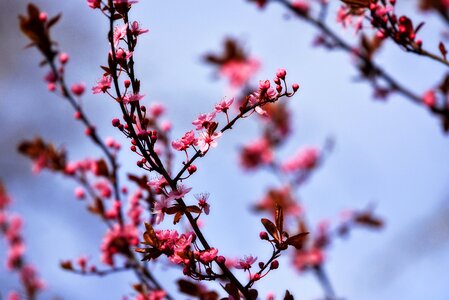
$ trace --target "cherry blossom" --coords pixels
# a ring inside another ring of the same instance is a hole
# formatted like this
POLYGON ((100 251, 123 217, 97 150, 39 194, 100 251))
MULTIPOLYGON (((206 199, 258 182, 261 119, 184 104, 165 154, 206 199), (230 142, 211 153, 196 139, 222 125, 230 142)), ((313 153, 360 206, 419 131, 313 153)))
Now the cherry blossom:
POLYGON ((220 137, 221 137, 222 133, 220 132, 216 132, 211 135, 207 132, 201 132, 199 137, 198 140, 198 144, 199 148, 203 153, 207 152, 210 147, 217 147, 218 144, 216 140, 220 137))

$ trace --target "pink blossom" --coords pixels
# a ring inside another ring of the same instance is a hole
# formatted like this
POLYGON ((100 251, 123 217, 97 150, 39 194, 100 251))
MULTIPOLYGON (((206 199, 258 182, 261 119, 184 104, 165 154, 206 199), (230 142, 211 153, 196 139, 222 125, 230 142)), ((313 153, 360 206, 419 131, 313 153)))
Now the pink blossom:
POLYGON ((104 180, 100 180, 102 181, 97 181, 94 185, 94 187, 100 194, 103 198, 107 198, 111 197, 112 193, 112 190, 108 182, 104 180))
POLYGON ((145 95, 140 95, 139 93, 135 94, 136 93, 129 93, 123 97, 123 103, 126 104, 134 102, 137 102, 141 100, 144 96, 145 95))
POLYGON ((210 248, 209 250, 202 251, 199 256, 200 260, 204 263, 207 264, 213 261, 214 261, 217 256, 218 252, 218 250, 214 248, 210 248))
POLYGON ((198 140, 198 144, 199 148, 203 153, 207 152, 210 147, 217 147, 218 144, 216 140, 217 139, 220 137, 221 137, 222 133, 220 132, 216 132, 211 135, 207 132, 201 132, 199 137, 198 140))
POLYGON ((162 120, 160 127, 161 125, 161 129, 165 132, 166 132, 170 131, 172 127, 172 123, 170 121, 166 120, 164 120, 163 122, 162 120))
POLYGON ((155 102, 151 104, 149 108, 150 114, 155 118, 159 117, 160 116, 165 112, 165 108, 163 104, 155 102))
POLYGON ((295 267, 302 271, 310 267, 314 267, 319 265, 322 264, 325 258, 324 254, 322 250, 318 248, 311 248, 313 249, 296 251, 294 255, 293 263, 295 267))
POLYGON ((210 206, 207 202, 208 199, 210 194, 208 193, 202 193, 200 194, 194 195, 195 197, 198 201, 198 206, 203 209, 204 213, 207 215, 209 214, 210 210, 210 206))
POLYGON ((109 76, 103 76, 97 83, 97 85, 92 88, 93 93, 96 94, 100 93, 101 92, 105 93, 111 86, 112 78, 109 76))
POLYGON ((184 151, 192 145, 196 145, 198 141, 195 137, 195 134, 193 130, 190 131, 184 134, 184 136, 180 139, 176 140, 172 142, 172 147, 176 150, 180 151, 184 151))
POLYGON ((259 166, 264 165, 270 164, 273 160, 273 155, 271 147, 269 143, 266 139, 261 139, 252 142, 244 146, 241 152, 240 159, 242 166, 248 169, 253 169, 259 166))
POLYGON ((314 147, 304 147, 298 151, 296 155, 291 158, 283 163, 282 166, 283 171, 287 172, 291 172, 301 170, 309 170, 313 169, 316 165, 319 159, 319 150, 314 147))
POLYGON ((87 3, 89 7, 93 9, 100 8, 101 6, 101 0, 87 0, 87 3))
POLYGON ((165 178, 161 176, 161 177, 158 178, 150 181, 146 184, 154 190, 156 194, 158 194, 162 193, 164 187, 168 185, 168 184, 165 178))
POLYGON ((8 293, 7 300, 21 300, 21 298, 20 294, 16 291, 12 291, 8 293))
POLYGON ((230 98, 229 100, 226 100, 226 97, 219 102, 219 103, 215 105, 215 110, 218 114, 218 112, 222 112, 226 113, 228 109, 229 109, 232 104, 234 100, 234 98, 230 98))
POLYGON ((136 36, 149 32, 149 30, 147 29, 142 29, 139 27, 139 23, 136 21, 134 21, 131 25, 131 31, 134 36, 136 36))
POLYGON ((136 300, 162 300, 166 299, 166 292, 163 290, 153 290, 155 291, 150 291, 150 292, 144 295, 142 294, 137 295, 135 299, 136 300))
POLYGON ((115 224, 112 228, 108 229, 104 237, 101 245, 102 257, 102 261, 106 264, 110 265, 114 265, 113 257, 117 254, 122 253, 127 253, 129 250, 129 246, 137 246, 138 242, 138 232, 137 228, 133 225, 129 224, 122 226, 115 224))
POLYGON ((241 259, 235 264, 235 268, 239 269, 248 270, 251 268, 252 264, 253 264, 257 261, 257 257, 253 257, 251 254, 250 256, 246 256, 242 259, 241 259))
POLYGON ((119 44, 120 40, 124 38, 127 35, 128 25, 127 23, 122 26, 121 27, 117 26, 114 28, 113 37, 114 47, 117 47, 119 44))
POLYGON ((216 115, 216 114, 215 110, 214 112, 207 114, 200 114, 197 119, 192 122, 192 124, 196 126, 196 130, 200 130, 204 128, 206 128, 207 129, 211 122, 212 122, 216 115))
POLYGON ((183 185, 184 184, 179 184, 176 190, 172 190, 167 196, 167 199, 172 200, 179 199, 183 198, 186 194, 190 192, 192 188, 189 188, 183 185))
POLYGON ((172 200, 164 196, 162 196, 161 198, 154 203, 153 214, 157 215, 156 216, 156 224, 160 224, 164 219, 165 214, 166 210, 169 206, 172 200))
POLYGON ((310 5, 307 0, 294 0, 291 5, 301 14, 305 15, 309 12, 310 6, 310 5))
POLYGON ((220 70, 220 74, 228 79, 231 87, 235 88, 239 88, 245 85, 251 78, 260 68, 260 63, 258 59, 251 58, 243 61, 239 60, 232 60, 227 62, 221 66, 220 70))

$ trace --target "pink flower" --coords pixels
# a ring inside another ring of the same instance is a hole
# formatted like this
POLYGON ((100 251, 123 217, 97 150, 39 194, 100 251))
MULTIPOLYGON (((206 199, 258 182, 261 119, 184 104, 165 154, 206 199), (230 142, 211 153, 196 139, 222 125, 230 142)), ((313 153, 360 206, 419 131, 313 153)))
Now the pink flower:
POLYGON ((227 98, 223 98, 219 103, 215 105, 215 110, 218 114, 218 112, 222 112, 226 113, 228 109, 229 109, 232 104, 234 100, 234 98, 232 98, 228 100, 225 99, 227 98))
POLYGON ((322 250, 318 248, 311 248, 313 249, 296 251, 294 255, 293 263, 295 267, 302 271, 310 267, 314 267, 319 265, 323 262, 325 258, 324 254, 322 250))
POLYGON ((286 172, 291 172, 301 170, 311 170, 316 166, 319 159, 319 150, 314 147, 306 147, 299 150, 295 156, 286 161, 282 165, 282 170, 286 172))
POLYGON ((246 256, 242 259, 241 259, 235 264, 235 268, 239 269, 248 270, 251 268, 252 264, 253 264, 257 261, 257 257, 253 257, 251 254, 250 256, 246 256))
POLYGON ((244 146, 241 152, 240 159, 242 166, 248 169, 253 169, 259 166, 264 165, 270 164, 273 160, 273 154, 269 142, 265 139, 260 139, 262 140, 257 140, 250 143, 244 146))
POLYGON ((110 265, 114 265, 113 257, 117 254, 121 253, 126 254, 129 250, 129 246, 137 246, 138 242, 138 232, 137 228, 133 224, 129 224, 122 226, 116 224, 107 231, 103 239, 101 246, 102 255, 102 259, 103 263, 110 265))
POLYGON ((133 102, 137 102, 141 100, 144 96, 145 95, 140 95, 139 93, 135 94, 134 93, 130 93, 123 97, 123 103, 126 104, 133 102))
POLYGON ((149 181, 147 184, 150 187, 154 190, 156 194, 161 194, 162 192, 164 187, 168 185, 168 184, 165 178, 161 176, 157 179, 149 181))
POLYGON ((200 260, 204 263, 207 264, 213 261, 214 261, 217 256, 218 252, 218 250, 214 248, 210 248, 209 250, 202 251, 199 256, 200 260))
POLYGON ((114 47, 117 47, 119 44, 120 40, 124 38, 126 36, 128 28, 128 24, 126 23, 121 27, 117 26, 114 28, 113 37, 114 47))
POLYGON ((96 94, 100 93, 101 92, 105 93, 111 86, 112 78, 109 76, 103 76, 97 83, 97 85, 92 88, 93 93, 96 94))
POLYGON ((131 25, 131 31, 134 36, 136 36, 146 33, 150 31, 147 29, 142 29, 139 27, 139 23, 136 21, 134 21, 131 25))
POLYGON ((220 74, 228 79, 231 87, 235 88, 239 88, 245 85, 251 78, 260 68, 260 63, 257 59, 252 58, 243 61, 237 60, 232 60, 227 62, 221 66, 220 70, 220 74))
POLYGON ((165 108, 163 104, 155 102, 151 104, 149 110, 151 115, 156 118, 160 116, 165 112, 165 108))
POLYGON ((192 122, 192 124, 196 126, 196 130, 202 130, 200 129, 205 128, 207 129, 211 122, 212 122, 216 115, 216 114, 215 110, 214 112, 207 114, 200 114, 197 119, 192 122))
POLYGON ((181 184, 179 184, 176 190, 172 190, 169 194, 168 192, 167 199, 173 200, 183 198, 186 194, 190 192, 192 188, 189 188, 181 184))
POLYGON ((87 3, 89 7, 93 9, 100 8, 101 6, 101 0, 87 0, 87 3))
POLYGON ((180 151, 184 151, 189 147, 192 145, 196 145, 198 141, 195 137, 195 134, 193 130, 190 131, 184 134, 184 136, 180 139, 176 140, 172 142, 172 147, 176 150, 180 151))
POLYGON ((160 199, 155 202, 153 210, 153 214, 157 215, 156 216, 156 224, 160 224, 164 219, 165 213, 168 207, 172 200, 164 196, 163 195, 160 199))
POLYGON ((210 206, 207 202, 208 199, 210 194, 208 193, 202 193, 200 194, 194 195, 195 197, 198 201, 198 206, 203 209, 204 213, 207 215, 209 214, 210 210, 210 206))
POLYGON ((207 132, 201 132, 199 137, 198 140, 198 144, 199 148, 203 153, 207 152, 210 147, 216 147, 218 144, 216 140, 217 139, 220 137, 221 137, 222 133, 220 132, 216 132, 211 135, 207 132))

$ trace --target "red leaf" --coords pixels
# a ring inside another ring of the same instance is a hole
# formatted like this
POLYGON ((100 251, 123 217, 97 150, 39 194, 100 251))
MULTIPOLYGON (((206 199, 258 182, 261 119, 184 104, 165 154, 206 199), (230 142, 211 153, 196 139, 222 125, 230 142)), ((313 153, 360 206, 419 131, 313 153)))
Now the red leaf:
POLYGON ((308 232, 303 232, 288 238, 286 242, 288 243, 286 244, 293 246, 298 250, 302 249, 302 248, 304 244, 307 239, 308 232))
POLYGON ((278 233, 277 228, 275 224, 269 220, 265 218, 262 218, 261 221, 267 231, 276 241, 280 242, 280 238, 278 233))

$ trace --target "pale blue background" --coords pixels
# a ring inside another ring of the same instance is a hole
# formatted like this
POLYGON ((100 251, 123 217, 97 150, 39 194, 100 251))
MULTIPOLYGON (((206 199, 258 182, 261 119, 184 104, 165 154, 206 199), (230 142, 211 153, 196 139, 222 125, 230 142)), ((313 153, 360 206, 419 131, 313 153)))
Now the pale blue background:
MULTIPOLYGON (((202 53, 220 48, 222 39, 229 35, 245 40, 247 49, 264 62, 259 78, 271 78, 278 67, 287 68, 290 79, 300 82, 302 90, 290 103, 294 114, 295 135, 284 153, 290 153, 303 144, 322 144, 327 137, 334 136, 338 145, 325 164, 300 193, 312 221, 335 216, 343 208, 363 208, 369 203, 377 203, 377 212, 387 219, 387 227, 382 233, 357 231, 346 241, 337 241, 329 253, 327 269, 338 295, 350 299, 425 299, 440 300, 449 299, 449 228, 448 183, 449 175, 448 138, 442 133, 440 124, 427 111, 408 102, 400 96, 393 96, 387 102, 373 101, 368 84, 355 84, 351 81, 357 75, 347 55, 310 47, 315 31, 302 22, 285 20, 283 8, 272 4, 263 12, 243 0, 213 1, 143 1, 135 7, 133 15, 150 33, 142 37, 136 55, 137 73, 142 80, 145 99, 163 101, 169 108, 169 117, 175 120, 174 135, 181 136, 199 112, 210 111, 226 90, 225 81, 211 81, 212 70, 199 61, 202 53)), ((130 292, 130 284, 135 281, 132 275, 116 275, 106 279, 84 278, 61 271, 58 266, 59 260, 89 253, 97 260, 98 241, 106 228, 86 213, 83 206, 74 199, 72 182, 45 172, 38 176, 31 175, 29 162, 14 151, 20 139, 41 135, 67 147, 73 159, 95 154, 84 138, 82 127, 74 124, 69 104, 46 92, 42 79, 45 72, 37 67, 40 57, 35 50, 22 50, 26 42, 17 29, 17 14, 25 11, 26 1, 2 0, 0 4, 0 44, 1 140, 0 175, 16 201, 14 209, 26 217, 27 257, 37 265, 49 287, 41 299, 60 297, 67 299, 119 299, 130 292)), ((199 172, 189 181, 195 192, 209 191, 213 214, 207 219, 206 234, 221 253, 232 256, 251 254, 266 258, 270 247, 258 240, 259 218, 249 213, 250 203, 262 196, 266 186, 277 184, 274 178, 264 173, 242 177, 243 173, 237 166, 237 149, 243 143, 257 136, 257 124, 248 120, 221 139, 220 146, 198 164, 199 172)), ((90 10, 83 1, 62 1, 36 0, 50 15, 63 11, 64 17, 54 31, 54 36, 71 56, 68 72, 69 82, 83 81, 90 87, 100 75, 99 65, 105 63, 107 23, 99 12, 90 10)), ((402 52, 391 44, 381 51, 379 61, 404 84, 419 94, 439 81, 446 70, 437 63, 402 52)), ((313 276, 298 277, 288 266, 291 260, 281 259, 281 268, 258 287, 263 295, 272 290, 278 294, 288 288, 302 299, 316 299, 323 294, 313 276)), ((94 118, 102 135, 118 135, 109 122, 118 111, 106 97, 88 95, 84 101, 89 114, 94 118)), ((416 18, 427 22, 421 33, 432 50, 436 52, 441 23, 429 15, 420 15, 416 18)), ((0 267, 0 294, 17 287, 17 280, 0 267)), ((398 1, 400 10, 414 14, 415 1, 398 1)), ((134 170, 135 158, 124 151, 122 155, 126 170, 134 170)), ((159 267, 156 273, 163 277, 165 286, 173 286, 172 276, 159 267)), ((3 258, 5 244, 1 242, 0 253, 3 258)), ((330 16, 336 15, 333 6, 330 16)))

